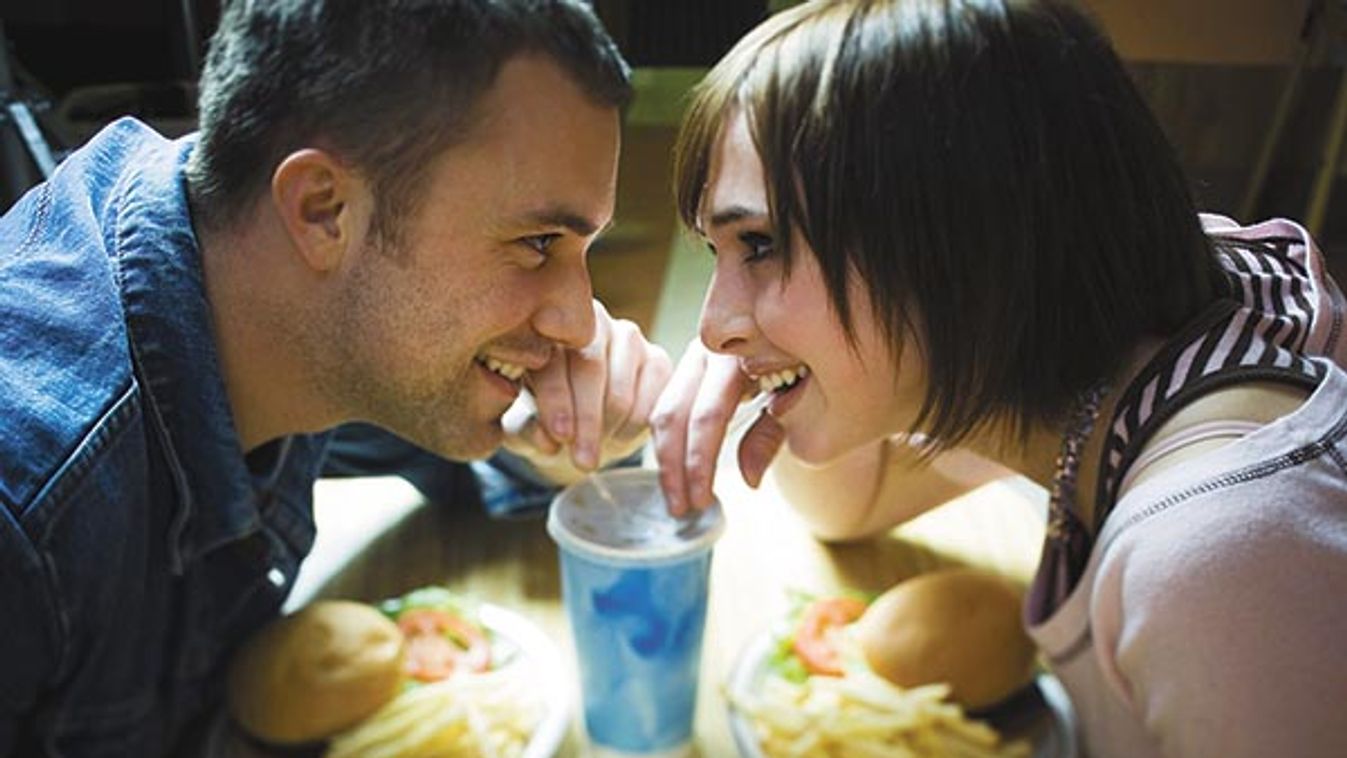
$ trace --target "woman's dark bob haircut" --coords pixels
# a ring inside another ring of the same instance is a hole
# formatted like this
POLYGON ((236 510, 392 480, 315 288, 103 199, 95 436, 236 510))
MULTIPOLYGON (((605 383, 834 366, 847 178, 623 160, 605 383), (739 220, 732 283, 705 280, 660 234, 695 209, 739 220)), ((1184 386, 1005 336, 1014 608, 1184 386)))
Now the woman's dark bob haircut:
POLYGON ((849 336, 855 338, 846 282, 855 275, 864 287, 897 357, 910 324, 927 364, 928 387, 917 425, 944 448, 998 418, 1023 435, 1032 423, 1058 423, 1082 390, 1117 372, 1141 337, 1175 331, 1220 293, 1223 281, 1201 228, 1175 154, 1106 39, 1080 11, 1062 0, 816 0, 774 15, 738 43, 695 90, 675 151, 675 194, 682 221, 695 229, 712 156, 727 121, 742 109, 763 162, 776 245, 785 248, 794 230, 817 257, 833 306, 849 336))

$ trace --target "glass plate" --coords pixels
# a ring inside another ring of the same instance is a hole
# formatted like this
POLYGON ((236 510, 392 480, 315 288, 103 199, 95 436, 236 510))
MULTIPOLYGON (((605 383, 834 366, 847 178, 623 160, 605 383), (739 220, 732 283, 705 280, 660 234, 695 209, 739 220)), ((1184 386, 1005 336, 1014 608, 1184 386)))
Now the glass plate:
MULTIPOLYGON (((546 706, 542 717, 521 758, 553 758, 565 741, 570 727, 573 704, 572 691, 559 649, 540 627, 517 613, 494 604, 484 603, 476 607, 480 622, 517 650, 520 658, 509 665, 528 665, 530 686, 541 692, 546 706)), ((213 718, 200 748, 191 754, 200 758, 322 758, 325 748, 322 744, 287 748, 265 745, 245 736, 222 707, 213 718)))
MULTIPOLYGON (((1031 685, 994 709, 976 714, 976 718, 987 721, 1007 740, 1025 739, 1033 746, 1033 758, 1078 758, 1075 715, 1067 695, 1057 678, 1045 673, 1039 675, 1031 685)), ((727 681, 727 689, 731 696, 728 715, 731 732, 742 758, 763 758, 751 720, 732 704, 735 699, 755 692, 763 678, 768 673, 766 665, 775 642, 772 632, 764 632, 751 639, 740 653, 727 681)))

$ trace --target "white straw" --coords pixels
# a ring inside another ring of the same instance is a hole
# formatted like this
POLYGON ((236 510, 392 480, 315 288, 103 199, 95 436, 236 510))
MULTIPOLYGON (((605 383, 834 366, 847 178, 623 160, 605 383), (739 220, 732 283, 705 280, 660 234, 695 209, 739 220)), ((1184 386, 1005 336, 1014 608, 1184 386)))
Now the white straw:
POLYGON ((617 501, 601 475, 602 472, 597 471, 589 474, 589 479, 604 501, 613 506, 617 506, 617 501))
MULTIPOLYGON (((769 391, 763 391, 747 402, 738 407, 727 425, 725 436, 727 440, 738 432, 748 424, 756 420, 773 398, 774 393, 769 391)), ((604 481, 601 472, 597 471, 590 474, 588 478, 601 498, 607 503, 614 506, 618 505, 615 497, 604 481)))

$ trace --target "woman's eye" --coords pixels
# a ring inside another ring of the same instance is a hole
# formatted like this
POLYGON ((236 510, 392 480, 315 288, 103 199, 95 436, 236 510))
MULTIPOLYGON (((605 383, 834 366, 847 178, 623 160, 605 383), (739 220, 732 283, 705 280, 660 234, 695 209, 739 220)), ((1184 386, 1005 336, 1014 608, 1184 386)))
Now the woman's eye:
POLYGON ((770 256, 774 251, 773 239, 768 235, 757 232, 746 231, 739 234, 739 240, 747 251, 744 257, 745 262, 754 262, 770 256))

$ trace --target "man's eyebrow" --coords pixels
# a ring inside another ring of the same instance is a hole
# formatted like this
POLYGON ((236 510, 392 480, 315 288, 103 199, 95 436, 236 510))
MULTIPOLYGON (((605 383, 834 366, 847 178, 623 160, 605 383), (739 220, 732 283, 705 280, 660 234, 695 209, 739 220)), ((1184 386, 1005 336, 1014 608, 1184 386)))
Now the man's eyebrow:
POLYGON ((594 222, 577 212, 564 208, 545 208, 524 214, 521 218, 522 225, 536 227, 562 227, 581 237, 587 237, 604 230, 612 225, 611 219, 601 228, 596 226, 594 222))
POLYGON ((759 218, 769 216, 767 212, 761 209, 740 205, 733 205, 715 211, 710 217, 708 228, 715 228, 751 218, 759 218))

